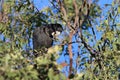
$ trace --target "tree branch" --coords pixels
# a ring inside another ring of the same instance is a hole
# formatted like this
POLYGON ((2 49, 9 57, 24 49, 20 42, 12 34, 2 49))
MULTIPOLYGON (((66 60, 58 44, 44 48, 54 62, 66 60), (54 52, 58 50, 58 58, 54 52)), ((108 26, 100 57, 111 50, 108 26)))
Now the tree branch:
MULTIPOLYGON (((78 23, 79 19, 79 12, 76 2, 76 0, 73 0, 73 6, 75 9, 75 19, 73 27, 76 28, 78 27, 79 25, 79 21, 78 23)), ((78 29, 76 29, 76 30, 77 30, 78 29)))
MULTIPOLYGON (((74 30, 71 29, 71 26, 69 21, 68 20, 67 14, 66 10, 62 1, 58 0, 57 0, 60 7, 60 9, 63 14, 63 16, 66 18, 64 18, 66 23, 68 27, 72 30, 69 35, 69 43, 72 42, 72 38, 74 34, 73 30, 74 32, 74 30)), ((70 60, 69 75, 69 77, 72 73, 72 67, 73 61, 72 56, 73 58, 72 51, 72 44, 69 44, 68 47, 68 49, 70 60)))

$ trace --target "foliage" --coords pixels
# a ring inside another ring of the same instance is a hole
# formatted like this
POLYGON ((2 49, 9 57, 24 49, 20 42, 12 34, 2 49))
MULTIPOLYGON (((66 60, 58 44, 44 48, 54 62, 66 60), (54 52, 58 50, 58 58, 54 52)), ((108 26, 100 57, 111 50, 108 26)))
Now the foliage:
POLYGON ((94 0, 91 2, 84 0, 51 0, 52 7, 47 7, 39 11, 34 5, 32 0, 6 0, 1 5, 2 9, 0 13, 0 80, 64 80, 68 79, 81 80, 117 80, 118 78, 120 67, 120 26, 119 22, 120 10, 119 0, 113 1, 112 4, 105 4, 105 10, 98 5, 98 1, 94 0), (48 49, 48 53, 43 55, 36 58, 33 54, 31 45, 32 33, 35 27, 41 26, 42 24, 51 23, 55 23, 57 22, 61 23, 65 29, 61 38, 62 41, 56 41, 60 43, 48 49), (59 63, 55 61, 61 59, 59 63))
MULTIPOLYGON (((38 11, 31 0, 24 0, 20 1, 16 0, 17 1, 4 1, 4 3, 2 3, 2 7, 1 16, 2 18, 0 22, 0 59, 0 80, 33 80, 46 79, 49 77, 52 79, 50 76, 51 75, 55 75, 55 79, 61 76, 63 77, 61 79, 66 77, 62 74, 58 75, 53 72, 52 70, 56 68, 57 70, 57 68, 56 64, 53 64, 55 59, 54 55, 51 53, 52 49, 51 49, 49 54, 45 57, 42 57, 34 58, 32 51, 31 44, 32 32, 35 27, 36 26, 40 26, 41 24, 45 24, 47 21, 47 15, 46 15, 42 12, 38 11), (50 56, 51 54, 51 58, 50 56), (37 65, 37 69, 36 67, 37 65), (11 5, 8 5, 9 4, 11 5), (50 57, 47 57, 48 56, 50 57)), ((58 46, 54 48, 59 50, 58 46)), ((56 52, 55 49, 54 51, 56 52)))
POLYGON ((118 20, 119 12, 119 6, 120 6, 117 2, 113 2, 110 4, 105 4, 104 8, 108 10, 106 11, 103 9, 98 5, 96 0, 95 0, 91 3, 87 3, 87 1, 85 0, 81 1, 77 0, 62 0, 64 1, 58 0, 57 11, 61 12, 60 15, 61 13, 60 17, 64 24, 70 29, 69 36, 69 41, 64 41, 68 43, 68 45, 64 45, 67 46, 66 51, 64 54, 66 58, 66 53, 68 53, 67 55, 69 56, 70 60, 66 60, 69 64, 73 63, 72 66, 70 65, 72 68, 72 72, 70 68, 69 69, 70 72, 68 72, 69 76, 69 78, 79 79, 86 79, 84 80, 91 79, 89 80, 103 79, 107 80, 112 79, 110 80, 118 79, 119 71, 120 67, 119 57, 120 59, 119 47, 117 46, 120 46, 119 41, 120 37, 119 32, 120 32, 119 25, 119 18, 118 20), (72 42, 69 42, 71 38, 70 39, 71 35, 73 37, 72 40, 72 42), (71 76, 71 72, 74 76, 72 78, 71 76), (77 43, 77 44, 74 45, 74 43, 77 43), (72 46, 72 49, 69 47, 72 46), (78 72, 80 69, 80 75, 79 72, 78 72), (72 56, 71 58, 71 54, 73 54, 72 56), (73 60, 72 62, 71 60, 72 58, 73 60), (72 45, 69 44, 73 43, 72 45), (75 36, 75 40, 74 38, 75 36))

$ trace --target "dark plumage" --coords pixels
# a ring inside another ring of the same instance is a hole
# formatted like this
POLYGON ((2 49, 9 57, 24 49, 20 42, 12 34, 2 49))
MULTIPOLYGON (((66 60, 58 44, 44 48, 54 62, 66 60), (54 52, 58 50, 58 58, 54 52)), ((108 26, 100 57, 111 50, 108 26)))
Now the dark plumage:
POLYGON ((63 29, 61 25, 59 24, 47 24, 49 25, 45 25, 40 27, 35 28, 34 32, 33 33, 33 49, 36 50, 40 50, 42 48, 48 48, 52 46, 53 42, 54 35, 56 34, 56 31, 62 32, 63 29))

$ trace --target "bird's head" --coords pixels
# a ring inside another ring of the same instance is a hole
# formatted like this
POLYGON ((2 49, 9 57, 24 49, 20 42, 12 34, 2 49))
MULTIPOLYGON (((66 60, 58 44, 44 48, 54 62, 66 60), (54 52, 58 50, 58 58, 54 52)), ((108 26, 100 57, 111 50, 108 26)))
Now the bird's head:
POLYGON ((61 25, 59 24, 50 24, 48 27, 48 32, 51 38, 52 37, 56 37, 62 33, 63 29, 61 25))

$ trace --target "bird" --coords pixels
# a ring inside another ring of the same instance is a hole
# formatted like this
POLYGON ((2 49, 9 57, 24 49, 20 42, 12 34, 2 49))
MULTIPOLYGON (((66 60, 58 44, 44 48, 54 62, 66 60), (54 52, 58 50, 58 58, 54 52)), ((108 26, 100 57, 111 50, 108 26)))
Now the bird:
POLYGON ((48 48, 52 47, 54 39, 59 35, 62 33, 63 29, 61 24, 57 23, 53 24, 46 24, 39 27, 36 27, 34 31, 33 32, 33 48, 34 52, 33 50, 35 56, 38 56, 38 52, 37 51, 43 50, 44 52, 44 49, 48 49, 48 48))

